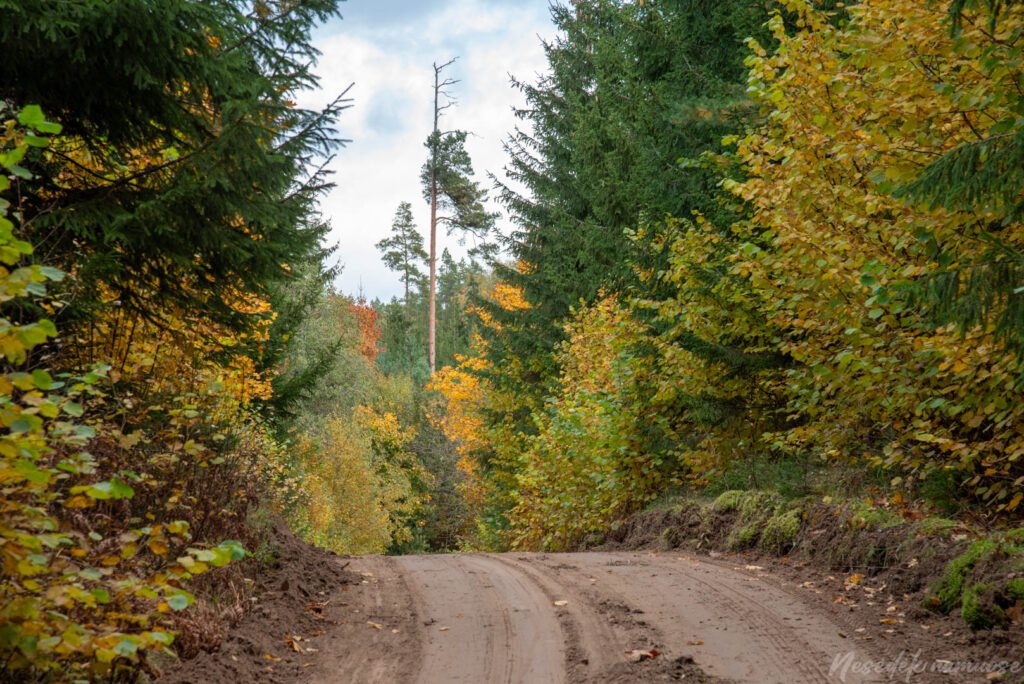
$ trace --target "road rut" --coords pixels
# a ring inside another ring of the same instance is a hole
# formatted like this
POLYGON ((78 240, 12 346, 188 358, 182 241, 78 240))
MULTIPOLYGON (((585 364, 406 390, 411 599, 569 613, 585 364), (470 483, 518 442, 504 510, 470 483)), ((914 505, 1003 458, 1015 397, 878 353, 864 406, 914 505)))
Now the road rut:
MULTIPOLYGON (((350 567, 363 575, 363 583, 346 591, 334 613, 340 628, 321 645, 323 656, 310 677, 314 682, 444 684, 451 682, 517 684, 670 681, 721 681, 792 684, 842 681, 846 684, 874 681, 847 670, 844 681, 829 671, 834 657, 856 650, 827 613, 767 581, 760 568, 680 555, 637 553, 582 553, 574 554, 458 554, 439 556, 371 557, 352 559, 350 567), (657 652, 656 658, 634 663, 626 656, 630 651, 657 652)), ((855 660, 869 659, 872 654, 857 652, 855 660)))

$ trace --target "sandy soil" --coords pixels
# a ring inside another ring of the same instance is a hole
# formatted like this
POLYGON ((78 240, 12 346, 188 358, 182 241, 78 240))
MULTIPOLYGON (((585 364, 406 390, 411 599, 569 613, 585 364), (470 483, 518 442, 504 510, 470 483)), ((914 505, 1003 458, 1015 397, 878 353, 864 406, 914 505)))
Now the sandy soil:
POLYGON ((838 681, 853 682, 886 681, 847 670, 845 680, 829 672, 835 656, 854 652, 853 660, 877 659, 872 645, 851 640, 829 610, 778 585, 760 567, 679 555, 636 552, 609 552, 550 555, 521 554, 376 557, 352 559, 348 569, 361 574, 361 582, 339 593, 327 618, 338 624, 316 643, 318 655, 307 674, 317 684, 360 682, 439 684, 451 682, 552 683, 682 681, 724 681, 791 684, 838 681), (651 653, 657 656, 631 663, 629 652, 651 653))

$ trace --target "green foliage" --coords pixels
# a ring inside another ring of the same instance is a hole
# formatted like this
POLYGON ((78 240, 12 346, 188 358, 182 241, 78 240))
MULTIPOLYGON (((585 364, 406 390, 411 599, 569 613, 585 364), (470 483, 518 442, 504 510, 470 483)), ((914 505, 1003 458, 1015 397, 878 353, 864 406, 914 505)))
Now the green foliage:
POLYGON ((407 447, 413 435, 411 430, 401 428, 394 413, 379 413, 368 407, 359 407, 351 417, 334 417, 325 425, 318 442, 307 442, 305 460, 306 502, 296 513, 300 518, 300 524, 308 529, 311 541, 342 554, 379 554, 412 541, 420 520, 430 477, 407 447))
POLYGON ((560 353, 564 373, 559 391, 535 417, 538 433, 528 441, 521 471, 517 477, 518 502, 510 515, 517 547, 563 550, 572 548, 589 533, 604 530, 612 521, 647 504, 664 484, 670 465, 646 447, 659 426, 647 424, 637 397, 645 379, 643 358, 636 353, 644 331, 612 297, 579 311, 568 331, 569 337, 560 353))
MULTIPOLYGON (((103 441, 124 438, 114 426, 82 419, 90 400, 100 400, 109 365, 82 375, 52 371, 30 359, 58 334, 53 322, 44 318, 13 321, 5 314, 0 320, 0 420, 7 431, 0 439, 0 512, 0 659, 5 677, 59 676, 76 679, 100 677, 111 678, 137 664, 146 650, 166 650, 175 638, 166 614, 186 610, 195 600, 184 587, 193 576, 243 558, 247 554, 238 541, 206 548, 191 545, 191 526, 183 521, 143 524, 141 518, 131 518, 128 527, 114 528, 98 521, 84 530, 70 521, 67 512, 130 503, 137 491, 151 484, 135 472, 124 470, 103 477, 111 469, 89 451, 103 441)), ((0 203, 0 297, 7 311, 53 309, 46 285, 64 279, 62 271, 38 264, 22 265, 33 253, 33 246, 17 238, 5 198, 0 203)), ((60 127, 47 121, 38 107, 29 106, 0 130, 0 191, 8 191, 10 174, 28 182, 34 178, 18 164, 29 147, 44 148, 48 143, 44 134, 60 132, 60 127)))
POLYGON ((508 139, 510 184, 501 185, 501 199, 518 225, 509 245, 516 264, 497 268, 500 279, 522 289, 530 308, 508 312, 492 311, 502 330, 493 336, 489 355, 496 369, 508 368, 514 358, 522 370, 518 376, 494 376, 508 390, 538 400, 558 374, 553 351, 564 338, 563 322, 580 302, 595 303, 599 291, 616 292, 635 284, 634 265, 652 266, 659 258, 637 249, 627 233, 647 222, 657 222, 669 215, 684 217, 698 210, 717 216, 719 208, 716 171, 697 164, 679 165, 680 158, 695 158, 710 150, 719 150, 722 136, 744 125, 754 113, 743 93, 742 43, 747 36, 764 34, 765 6, 745 0, 711 3, 695 1, 628 3, 609 0, 592 0, 551 7, 558 38, 545 45, 549 70, 536 84, 517 82, 528 104, 518 115, 529 123, 508 139))
POLYGON ((423 239, 413 221, 411 203, 402 202, 396 212, 390 236, 375 245, 381 253, 383 262, 390 270, 398 272, 405 291, 403 302, 407 307, 411 307, 410 291, 415 288, 421 291, 425 288, 423 268, 425 268, 428 257, 423 245, 423 239))
POLYGON ((53 263, 76 275, 63 317, 77 320, 99 303, 100 282, 114 291, 111 298, 156 320, 175 305, 242 328, 253 325, 258 317, 238 313, 232 293, 241 290, 266 296, 272 284, 289 278, 288 266, 300 266, 316 254, 326 229, 316 218, 315 201, 329 184, 319 164, 339 143, 331 127, 346 102, 339 98, 321 112, 295 107, 296 94, 316 85, 310 34, 315 22, 335 15, 337 0, 196 3, 189 0, 59 3, 36 1, 0 2, 0 42, 4 47, 5 68, 0 78, 0 101, 15 104, 36 103, 65 125, 65 136, 49 150, 38 150, 25 157, 26 167, 46 180, 45 185, 20 190, 27 239, 43 243, 53 263))
POLYGON ((448 234, 457 233, 463 241, 469 234, 474 240, 473 254, 485 256, 490 255, 489 242, 495 223, 496 215, 487 211, 484 203, 488 195, 473 178, 474 172, 471 159, 464 147, 468 132, 455 130, 448 132, 434 131, 425 144, 428 151, 428 158, 420 172, 425 201, 431 202, 432 188, 436 187, 437 197, 438 223, 445 226, 448 234))

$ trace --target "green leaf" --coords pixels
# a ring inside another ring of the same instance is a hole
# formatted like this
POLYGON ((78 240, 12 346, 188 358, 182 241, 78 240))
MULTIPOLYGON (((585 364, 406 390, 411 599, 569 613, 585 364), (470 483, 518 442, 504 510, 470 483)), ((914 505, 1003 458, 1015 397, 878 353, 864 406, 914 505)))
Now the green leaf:
POLYGON ((41 266, 38 271, 49 280, 56 282, 59 282, 63 280, 66 274, 62 270, 48 266, 41 266))
POLYGON ((185 610, 194 602, 194 598, 186 592, 179 592, 167 598, 167 602, 171 609, 177 612, 185 610))
POLYGON ((32 104, 24 107, 18 115, 17 119, 19 123, 25 126, 35 127, 45 122, 45 117, 40 106, 32 104))
POLYGON ((32 372, 32 381, 38 389, 45 390, 51 389, 53 385, 53 379, 51 375, 44 370, 38 369, 32 372))
POLYGON ((30 432, 33 428, 33 424, 29 416, 23 416, 16 419, 11 423, 10 428, 11 432, 17 434, 22 434, 30 432))
POLYGON ((155 631, 153 632, 144 632, 142 636, 151 642, 162 643, 160 644, 169 645, 173 642, 174 638, 172 634, 161 631, 155 631))
POLYGON ((32 462, 25 460, 19 460, 14 465, 14 471, 30 482, 36 484, 45 484, 50 482, 52 478, 51 472, 41 469, 32 462))
POLYGON ((55 135, 62 132, 62 125, 58 123, 46 121, 35 126, 36 130, 42 133, 55 135))
POLYGON ((134 640, 125 638, 114 647, 114 651, 119 655, 124 657, 131 658, 135 656, 138 650, 138 645, 134 640))
POLYGON ((37 322, 37 326, 49 337, 57 337, 57 330, 54 324, 50 320, 46 319, 41 319, 37 322))

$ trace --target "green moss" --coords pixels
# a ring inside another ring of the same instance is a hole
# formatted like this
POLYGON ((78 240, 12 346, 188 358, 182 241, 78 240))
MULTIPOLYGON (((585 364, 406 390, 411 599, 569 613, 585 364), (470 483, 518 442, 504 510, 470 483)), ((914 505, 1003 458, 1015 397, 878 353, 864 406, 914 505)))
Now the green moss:
POLYGON ((1012 601, 1024 601, 1024 578, 1018 578, 1007 581, 1005 592, 1012 601))
POLYGON ((972 630, 982 630, 1004 625, 1007 621, 1007 617, 1004 611, 985 595, 990 593, 992 589, 992 584, 975 584, 967 587, 963 594, 961 606, 961 617, 972 630))
POLYGON ((773 507, 778 504, 778 500, 777 496, 768 492, 756 491, 745 492, 745 495, 741 499, 739 505, 740 518, 745 521, 758 520, 765 520, 771 516, 773 507))
POLYGON ((731 531, 727 540, 728 547, 732 550, 738 550, 754 546, 757 542, 763 526, 761 521, 754 521, 744 525, 738 525, 731 531))
POLYGON ((959 528, 960 524, 955 521, 944 518, 935 517, 926 518, 917 523, 916 530, 922 534, 944 536, 959 528))
POLYGON ((865 503, 858 503, 853 506, 850 522, 853 526, 873 530, 880 530, 895 526, 904 522, 900 516, 888 510, 877 508, 865 503))
POLYGON ((948 613, 960 602, 963 595, 967 578, 977 563, 995 553, 998 547, 997 541, 987 538, 974 543, 962 554, 948 563, 942 577, 932 590, 931 604, 941 612, 948 613))
POLYGON ((803 511, 795 508, 772 516, 767 522, 761 535, 760 544, 761 548, 772 553, 783 553, 792 547, 803 525, 803 511))
POLYGON ((747 492, 740 490, 728 490, 719 495, 712 505, 712 510, 723 513, 738 510, 741 502, 747 492))

